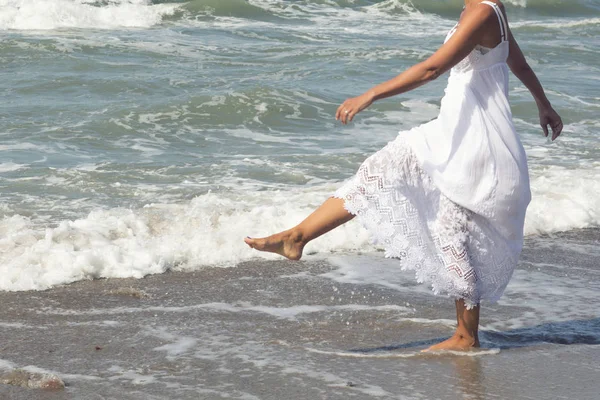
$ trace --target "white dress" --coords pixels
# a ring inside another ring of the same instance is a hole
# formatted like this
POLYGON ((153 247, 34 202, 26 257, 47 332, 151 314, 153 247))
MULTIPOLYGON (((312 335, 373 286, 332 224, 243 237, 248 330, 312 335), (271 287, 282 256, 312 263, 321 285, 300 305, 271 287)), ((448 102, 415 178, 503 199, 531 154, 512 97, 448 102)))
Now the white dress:
MULTIPOLYGON (((408 131, 400 132, 397 138, 365 161, 354 176, 335 192, 334 196, 345 200, 344 205, 370 232, 375 243, 384 247, 386 256, 400 259, 402 269, 416 270, 417 281, 430 283, 434 292, 464 299, 469 309, 483 300, 494 302, 500 298, 514 271, 522 248, 525 212, 531 198, 526 157, 523 147, 514 129, 508 98, 508 68, 506 62, 509 51, 506 20, 495 2, 483 1, 497 12, 503 39, 497 47, 490 49, 479 46, 451 70, 438 118, 408 131)), ((446 36, 448 41, 456 27, 446 36)))

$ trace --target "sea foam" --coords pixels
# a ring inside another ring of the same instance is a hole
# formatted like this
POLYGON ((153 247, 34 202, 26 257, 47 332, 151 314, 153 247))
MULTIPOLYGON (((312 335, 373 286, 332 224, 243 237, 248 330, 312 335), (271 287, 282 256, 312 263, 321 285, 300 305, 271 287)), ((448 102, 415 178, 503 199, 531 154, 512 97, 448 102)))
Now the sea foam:
POLYGON ((532 174, 531 184, 532 194, 532 200, 527 211, 525 227, 525 235, 553 232, 592 227, 600 225, 600 197, 596 194, 600 193, 600 165, 585 170, 573 169, 557 166, 550 166, 545 169, 532 174))
MULTIPOLYGON (((169 269, 191 270, 209 266, 231 267, 242 261, 255 258, 274 259, 278 256, 249 249, 242 240, 247 235, 259 237, 288 228, 298 223, 334 191, 335 185, 298 190, 209 193, 182 204, 151 204, 138 210, 118 209, 97 210, 80 219, 60 221, 56 226, 48 227, 27 217, 15 214, 0 219, 0 290, 37 290, 85 279, 134 277, 139 278, 149 274, 161 273, 169 269)), ((593 194, 600 192, 600 168, 585 171, 554 168, 532 179, 533 200, 528 211, 525 228, 526 234, 545 233, 600 225, 600 199, 593 194)), ((374 251, 367 233, 355 220, 310 243, 304 253, 325 255, 334 252, 374 251)))
POLYGON ((171 15, 182 5, 178 4, 158 4, 154 5, 148 0, 111 0, 99 7, 96 1, 86 0, 3 0, 0 4, 0 30, 22 30, 27 31, 50 30, 63 28, 104 29, 149 27, 160 23, 165 16, 171 15))
MULTIPOLYGON (((244 196, 238 195, 224 196, 210 193, 196 198, 187 204, 156 204, 137 210, 115 209, 94 211, 84 218, 62 221, 55 227, 41 227, 30 219, 19 215, 6 216, 0 222, 0 290, 35 290, 80 280, 107 277, 130 277, 139 278, 149 274, 164 272, 168 269, 193 269, 208 265, 233 266, 238 262, 256 257, 275 259, 275 255, 259 253, 248 248, 243 239, 246 235, 260 236, 286 228, 301 221, 318 203, 306 200, 324 197, 322 193, 301 192, 291 193, 262 193, 244 196)), ((348 225, 307 246, 306 253, 325 252, 333 249, 348 250, 365 248, 368 242, 366 233, 348 225)))

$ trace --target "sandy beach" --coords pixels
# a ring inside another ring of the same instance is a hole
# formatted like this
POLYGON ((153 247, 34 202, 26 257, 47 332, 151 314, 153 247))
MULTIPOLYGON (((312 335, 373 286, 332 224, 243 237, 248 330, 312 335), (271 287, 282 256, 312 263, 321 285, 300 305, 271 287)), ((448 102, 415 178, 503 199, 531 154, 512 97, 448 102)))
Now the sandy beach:
POLYGON ((234 268, 209 268, 194 272, 171 272, 140 279, 113 279, 80 282, 39 292, 0 292, 0 367, 4 375, 19 368, 32 373, 53 373, 66 383, 65 390, 49 391, 0 384, 0 397, 8 399, 338 399, 597 399, 600 349, 600 319, 597 313, 599 261, 597 229, 574 233, 529 239, 516 275, 501 303, 482 308, 482 349, 468 354, 422 354, 420 350, 452 334, 454 305, 448 299, 431 295, 426 288, 413 282, 411 273, 395 271, 396 279, 374 278, 382 271, 393 269, 393 261, 372 255, 345 255, 363 266, 309 258, 299 262, 277 261, 246 262, 234 268), (569 269, 567 277, 550 285, 540 278, 538 292, 523 284, 536 277, 532 271, 551 260, 569 269), (362 268, 371 269, 370 279, 359 277, 362 268), (587 280, 587 287, 574 288, 574 282, 587 280))

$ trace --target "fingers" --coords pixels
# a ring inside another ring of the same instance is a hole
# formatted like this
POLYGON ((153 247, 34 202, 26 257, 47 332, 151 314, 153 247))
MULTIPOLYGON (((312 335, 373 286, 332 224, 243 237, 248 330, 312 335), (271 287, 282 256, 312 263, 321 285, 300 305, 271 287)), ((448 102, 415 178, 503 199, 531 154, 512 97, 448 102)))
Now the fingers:
POLYGON ((549 133, 548 127, 548 123, 546 121, 542 121, 544 122, 541 122, 541 126, 543 130, 545 138, 546 137, 548 137, 549 133))
POLYGON ((347 124, 353 120, 354 116, 372 104, 373 100, 372 96, 367 94, 363 94, 363 95, 348 99, 337 109, 336 114, 336 120, 340 120, 343 124, 347 124))
POLYGON ((559 120, 557 124, 553 126, 552 127, 552 141, 559 137, 563 129, 563 125, 562 121, 559 120))
POLYGON ((339 120, 343 111, 344 104, 341 104, 336 111, 335 118, 337 120, 339 120))
POLYGON ((343 124, 347 124, 348 120, 348 115, 350 111, 346 109, 342 110, 341 121, 343 124))
POLYGON ((341 121, 343 125, 351 122, 354 116, 360 111, 361 107, 360 103, 356 99, 358 98, 350 98, 345 101, 340 105, 336 111, 335 119, 341 121))
POLYGON ((339 106, 336 112, 335 116, 336 120, 340 120, 343 124, 347 124, 347 117, 349 113, 350 108, 348 104, 348 101, 346 101, 341 105, 339 106))
POLYGON ((348 112, 346 114, 346 120, 345 122, 346 124, 352 121, 353 118, 356 113, 354 110, 347 110, 348 112))
POLYGON ((347 118, 347 116, 352 108, 351 104, 350 106, 348 99, 343 104, 339 106, 336 112, 336 120, 340 120, 342 123, 346 124, 347 118))
POLYGON ((356 114, 350 106, 347 106, 345 103, 340 106, 336 112, 336 120, 340 120, 343 124, 346 124, 351 121, 355 114, 356 114))
POLYGON ((548 137, 549 133, 549 125, 552 131, 551 140, 553 141, 557 139, 560 135, 563 129, 563 123, 561 118, 558 114, 552 107, 540 111, 540 126, 542 127, 545 137, 548 137))

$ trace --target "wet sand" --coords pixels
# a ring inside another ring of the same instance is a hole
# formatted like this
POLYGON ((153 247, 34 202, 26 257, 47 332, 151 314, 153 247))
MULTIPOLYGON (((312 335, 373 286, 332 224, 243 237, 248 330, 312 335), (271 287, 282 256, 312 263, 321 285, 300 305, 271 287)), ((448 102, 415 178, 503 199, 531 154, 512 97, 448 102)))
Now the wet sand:
MULTIPOLYGON (((600 390, 600 324, 598 283, 600 258, 598 229, 528 240, 514 283, 500 303, 482 307, 482 349, 468 354, 422 354, 420 350, 451 335, 453 327, 453 302, 433 295, 413 281, 411 273, 397 273, 397 280, 388 286, 371 281, 353 282, 337 263, 325 260, 248 262, 233 268, 208 268, 195 272, 172 272, 140 279, 117 279, 80 282, 41 292, 0 292, 0 375, 20 368, 28 372, 57 374, 67 385, 63 390, 47 391, 0 384, 0 399, 371 399, 596 399, 600 390), (549 266, 540 272, 540 264, 549 266)), ((347 259, 387 266, 390 261, 376 256, 345 255, 347 259)))

